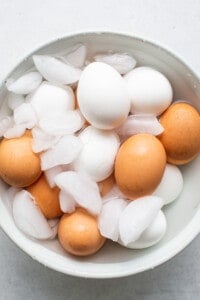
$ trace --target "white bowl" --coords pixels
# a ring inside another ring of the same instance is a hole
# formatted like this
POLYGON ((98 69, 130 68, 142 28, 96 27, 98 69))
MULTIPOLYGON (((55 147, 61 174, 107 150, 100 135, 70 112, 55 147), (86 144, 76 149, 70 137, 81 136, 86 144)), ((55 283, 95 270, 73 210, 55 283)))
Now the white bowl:
MULTIPOLYGON (((76 258, 64 252, 57 240, 39 242, 30 239, 18 230, 14 224, 10 208, 7 202, 6 193, 6 186, 2 181, 0 184, 0 225, 5 232, 17 245, 34 259, 45 265, 57 271, 76 276, 95 278, 108 278, 125 276, 151 269, 170 259, 190 243, 199 232, 200 228, 200 196, 199 189, 200 167, 200 156, 191 163, 181 168, 183 173, 184 181, 184 189, 180 197, 172 204, 164 208, 168 224, 167 232, 163 240, 155 246, 149 248, 144 250, 128 250, 116 244, 109 242, 96 254, 90 257, 82 258, 76 258)), ((97 52, 111 50, 132 53, 140 65, 149 65, 163 72, 169 79, 173 85, 174 93, 174 99, 187 99, 200 110, 200 84, 197 76, 185 63, 172 53, 154 43, 138 38, 122 34, 106 32, 88 32, 68 36, 50 43, 33 52, 16 67, 8 76, 17 77, 32 67, 33 63, 31 57, 33 53, 44 54, 49 54, 62 52, 62 50, 81 42, 88 46, 90 56, 97 52)), ((5 89, 3 85, 0 92, 0 100, 4 98, 5 89)))

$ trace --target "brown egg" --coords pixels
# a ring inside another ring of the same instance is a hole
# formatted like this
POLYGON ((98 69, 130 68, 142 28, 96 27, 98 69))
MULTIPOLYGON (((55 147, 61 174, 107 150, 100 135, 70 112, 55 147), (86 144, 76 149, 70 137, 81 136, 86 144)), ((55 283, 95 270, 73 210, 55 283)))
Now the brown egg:
POLYGON ((26 189, 30 192, 35 199, 35 201, 45 216, 46 218, 51 219, 59 217, 63 214, 60 208, 59 199, 59 193, 60 191, 58 187, 51 188, 48 183, 44 175, 42 175, 39 179, 26 189))
POLYGON ((81 256, 85 256, 90 255, 95 253, 102 247, 105 242, 105 238, 101 236, 98 226, 97 220, 95 216, 90 215, 87 211, 81 208, 77 208, 76 211, 70 214, 64 214, 61 219, 59 224, 58 231, 58 238, 61 244, 65 250, 74 255, 81 256))
POLYGON ((79 105, 77 99, 77 87, 74 92, 75 100, 75 109, 79 109, 79 105))
POLYGON ((164 148, 159 140, 155 137, 149 134, 138 134, 129 138, 123 143, 118 152, 116 157, 115 166, 115 176, 116 182, 121 191, 126 195, 128 199, 134 199, 146 195, 151 194, 156 188, 160 182, 162 178, 164 171, 166 163, 166 156, 164 148))
POLYGON ((114 175, 112 173, 109 177, 98 183, 99 188, 100 192, 100 193, 102 197, 109 193, 110 191, 113 187, 115 183, 114 175))
POLYGON ((27 131, 22 137, 9 139, 3 139, 0 144, 0 175, 3 180, 7 183, 13 186, 18 187, 24 187, 28 186, 37 180, 41 174, 40 161, 39 155, 34 153, 31 146, 32 140, 31 134, 27 131))
POLYGON ((182 102, 178 102, 170 106, 163 114, 160 119, 161 124, 164 128, 164 132, 160 136, 159 138, 163 145, 166 151, 167 157, 167 161, 170 163, 180 165, 187 163, 197 156, 200 150, 200 119, 198 111, 192 106, 186 103, 182 102))

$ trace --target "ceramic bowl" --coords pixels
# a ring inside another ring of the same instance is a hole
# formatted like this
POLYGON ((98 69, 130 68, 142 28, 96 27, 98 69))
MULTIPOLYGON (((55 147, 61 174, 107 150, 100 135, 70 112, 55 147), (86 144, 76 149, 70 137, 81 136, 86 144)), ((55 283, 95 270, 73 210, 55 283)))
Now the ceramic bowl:
MULTIPOLYGON (((90 257, 80 258, 74 257, 64 252, 57 240, 47 241, 35 241, 30 239, 18 230, 13 221, 11 210, 7 202, 6 186, 2 181, 0 184, 0 225, 5 232, 11 239, 18 246, 34 259, 46 266, 63 273, 81 277, 100 278, 108 278, 125 276, 151 269, 163 263, 171 258, 186 247, 194 238, 199 233, 200 227, 200 194, 199 190, 200 166, 200 156, 191 163, 185 166, 181 167, 184 179, 184 188, 182 193, 179 198, 173 203, 164 208, 168 225, 167 232, 163 240, 156 245, 144 250, 130 250, 108 241, 105 246, 97 253, 90 257)), ((135 57, 139 65, 145 65, 152 66, 166 75, 172 84, 174 92, 174 99, 185 99, 190 101, 200 111, 200 85, 198 77, 184 61, 169 51, 155 43, 140 38, 112 32, 87 32, 85 33, 73 34, 46 44, 29 55, 14 68, 8 76, 17 77, 34 66, 31 57, 34 54, 58 54, 78 43, 83 43, 89 48, 89 55, 110 50, 130 53, 135 57)), ((0 101, 4 98, 5 92, 5 88, 3 83, 0 92, 0 101)))

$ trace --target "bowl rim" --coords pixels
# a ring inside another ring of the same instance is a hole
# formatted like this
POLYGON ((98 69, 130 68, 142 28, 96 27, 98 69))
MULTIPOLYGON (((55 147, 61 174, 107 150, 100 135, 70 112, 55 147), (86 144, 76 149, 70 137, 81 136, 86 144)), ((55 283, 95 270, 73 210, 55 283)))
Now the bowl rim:
MULTIPOLYGON (((198 205, 197 211, 187 225, 181 230, 177 236, 173 238, 164 246, 160 248, 157 252, 162 252, 162 255, 151 255, 152 259, 147 263, 133 270, 131 268, 127 270, 104 272, 95 273, 84 271, 78 271, 72 268, 67 269, 59 264, 57 265, 48 259, 48 255, 44 256, 38 251, 37 255, 33 255, 32 250, 23 240, 17 238, 9 229, 10 223, 4 223, 0 218, 0 226, 6 234, 18 247, 35 260, 49 268, 68 275, 87 278, 116 278, 128 276, 152 269, 160 265, 169 260, 184 249, 200 232, 200 205, 198 205)), ((156 46, 174 58, 187 68, 195 79, 199 81, 199 77, 196 73, 185 61, 182 57, 172 50, 156 41, 135 35, 131 35, 130 33, 124 32, 105 30, 86 30, 80 31, 71 32, 58 38, 51 39, 47 42, 42 44, 31 51, 16 63, 12 70, 7 73, 2 83, 4 83, 8 77, 12 74, 17 67, 36 52, 41 50, 43 47, 47 47, 51 44, 61 40, 81 36, 85 36, 93 34, 100 35, 109 35, 132 39, 147 43, 154 47, 156 46)), ((50 250, 45 248, 46 255, 50 250)), ((2 88, 1 84, 0 88, 2 88)))

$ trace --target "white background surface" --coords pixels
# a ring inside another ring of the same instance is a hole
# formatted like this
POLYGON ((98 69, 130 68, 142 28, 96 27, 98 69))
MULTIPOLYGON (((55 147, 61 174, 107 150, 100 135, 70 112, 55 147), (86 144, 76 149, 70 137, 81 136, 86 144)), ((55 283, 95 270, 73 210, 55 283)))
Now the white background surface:
MULTIPOLYGON (((190 64, 193 69, 200 74, 200 0, 194 0, 110 0, 104 1, 96 0, 0 0, 0 81, 14 67, 17 62, 36 47, 54 38, 61 37, 70 32, 90 29, 106 29, 125 32, 131 34, 141 36, 155 40, 171 49, 184 58, 186 62, 190 64)), ((165 299, 175 300, 200 299, 200 236, 191 245, 175 258, 154 270, 127 278, 107 280, 78 279, 60 274, 45 268, 38 263, 34 261, 20 250, 0 231, 0 300, 37 299, 66 299, 70 300, 81 299, 112 299, 119 299, 156 300, 165 299)))

